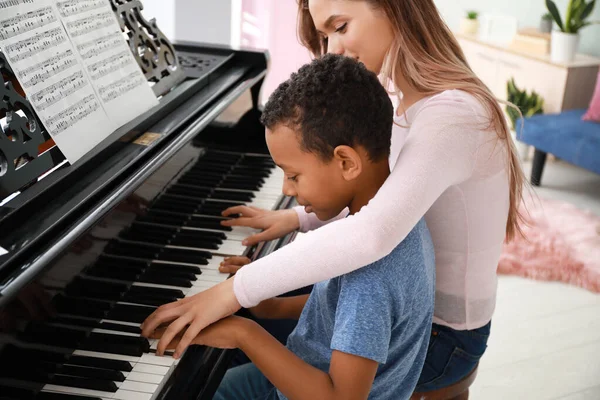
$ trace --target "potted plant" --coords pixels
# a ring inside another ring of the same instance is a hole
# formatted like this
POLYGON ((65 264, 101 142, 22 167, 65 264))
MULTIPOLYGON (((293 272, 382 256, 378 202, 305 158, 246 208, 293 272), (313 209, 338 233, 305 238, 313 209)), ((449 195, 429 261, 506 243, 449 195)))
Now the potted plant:
POLYGON ((550 13, 546 13, 542 15, 539 28, 540 32, 545 33, 551 33, 552 29, 553 21, 552 17, 550 13))
POLYGON ((540 95, 533 90, 530 94, 525 90, 520 90, 516 85, 513 77, 507 83, 507 101, 513 105, 506 105, 506 111, 511 122, 511 133, 519 155, 522 161, 528 160, 529 146, 526 144, 517 140, 519 136, 516 132, 520 132, 521 124, 517 124, 521 117, 530 117, 530 116, 543 113, 544 100, 540 95), (516 106, 518 110, 514 108, 516 106))
POLYGON ((592 0, 588 2, 585 0, 569 0, 564 20, 564 22, 553 0, 545 0, 547 8, 558 28, 552 32, 551 45, 551 60, 555 62, 567 63, 574 59, 579 45, 579 30, 595 22, 587 21, 594 8, 596 0, 592 0))
POLYGON ((464 34, 471 35, 475 35, 479 29, 478 12, 474 11, 468 11, 466 15, 462 20, 460 26, 460 32, 464 34))

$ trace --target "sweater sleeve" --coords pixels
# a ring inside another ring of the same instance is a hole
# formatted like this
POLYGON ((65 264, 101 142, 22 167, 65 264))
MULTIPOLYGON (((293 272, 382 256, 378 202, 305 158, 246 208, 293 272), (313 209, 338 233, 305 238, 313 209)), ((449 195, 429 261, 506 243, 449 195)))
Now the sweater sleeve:
POLYGON ((349 209, 345 208, 339 215, 329 220, 325 221, 319 220, 315 213, 307 213, 303 206, 297 206, 292 209, 297 213, 299 220, 299 228, 300 232, 307 232, 318 228, 329 223, 346 217, 349 213, 349 209))
POLYGON ((251 307, 266 299, 309 285, 345 274, 372 263, 388 255, 408 234, 442 193, 452 186, 467 180, 473 173, 478 148, 487 129, 479 121, 469 100, 450 92, 445 92, 426 101, 415 117, 408 136, 392 172, 373 199, 357 213, 309 232, 286 246, 242 268, 234 277, 234 293, 242 307, 251 307))

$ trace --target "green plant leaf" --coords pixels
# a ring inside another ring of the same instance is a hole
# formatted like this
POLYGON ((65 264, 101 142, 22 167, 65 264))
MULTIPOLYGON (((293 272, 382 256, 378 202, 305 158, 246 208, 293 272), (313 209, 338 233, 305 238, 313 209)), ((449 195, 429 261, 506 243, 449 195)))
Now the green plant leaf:
POLYGON ((564 25, 564 32, 567 33, 575 33, 577 32, 573 30, 572 24, 573 14, 575 10, 576 4, 579 0, 569 0, 565 16, 564 25))
POLYGON ((546 6, 549 12, 560 29, 564 32, 564 29, 561 17, 559 12, 554 1, 550 0, 545 0, 546 2, 546 6))
POLYGON ((591 14, 594 8, 596 0, 592 0, 591 2, 586 5, 580 17, 581 21, 583 21, 588 18, 591 14))

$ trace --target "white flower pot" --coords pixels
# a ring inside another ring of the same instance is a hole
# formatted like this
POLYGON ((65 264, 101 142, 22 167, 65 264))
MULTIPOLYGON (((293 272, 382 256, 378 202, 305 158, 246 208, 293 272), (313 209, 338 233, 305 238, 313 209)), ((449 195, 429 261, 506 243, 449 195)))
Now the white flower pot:
POLYGON ((477 19, 473 19, 463 18, 460 23, 460 28, 459 28, 461 33, 469 35, 474 35, 478 32, 479 26, 479 22, 477 19))
POLYGON ((579 34, 564 33, 560 31, 554 30, 551 36, 551 59, 553 62, 566 63, 573 61, 577 52, 579 44, 579 34))

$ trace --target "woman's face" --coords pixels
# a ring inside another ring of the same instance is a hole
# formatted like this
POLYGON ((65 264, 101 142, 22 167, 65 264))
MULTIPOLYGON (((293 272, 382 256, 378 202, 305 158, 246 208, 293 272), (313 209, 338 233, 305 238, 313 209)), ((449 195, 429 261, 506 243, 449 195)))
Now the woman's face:
POLYGON ((394 36, 390 22, 382 11, 373 9, 367 1, 333 0, 309 0, 309 10, 316 27, 322 36, 326 40, 328 53, 340 54, 357 59, 361 62, 371 71, 379 74, 386 54, 391 45, 394 36))

